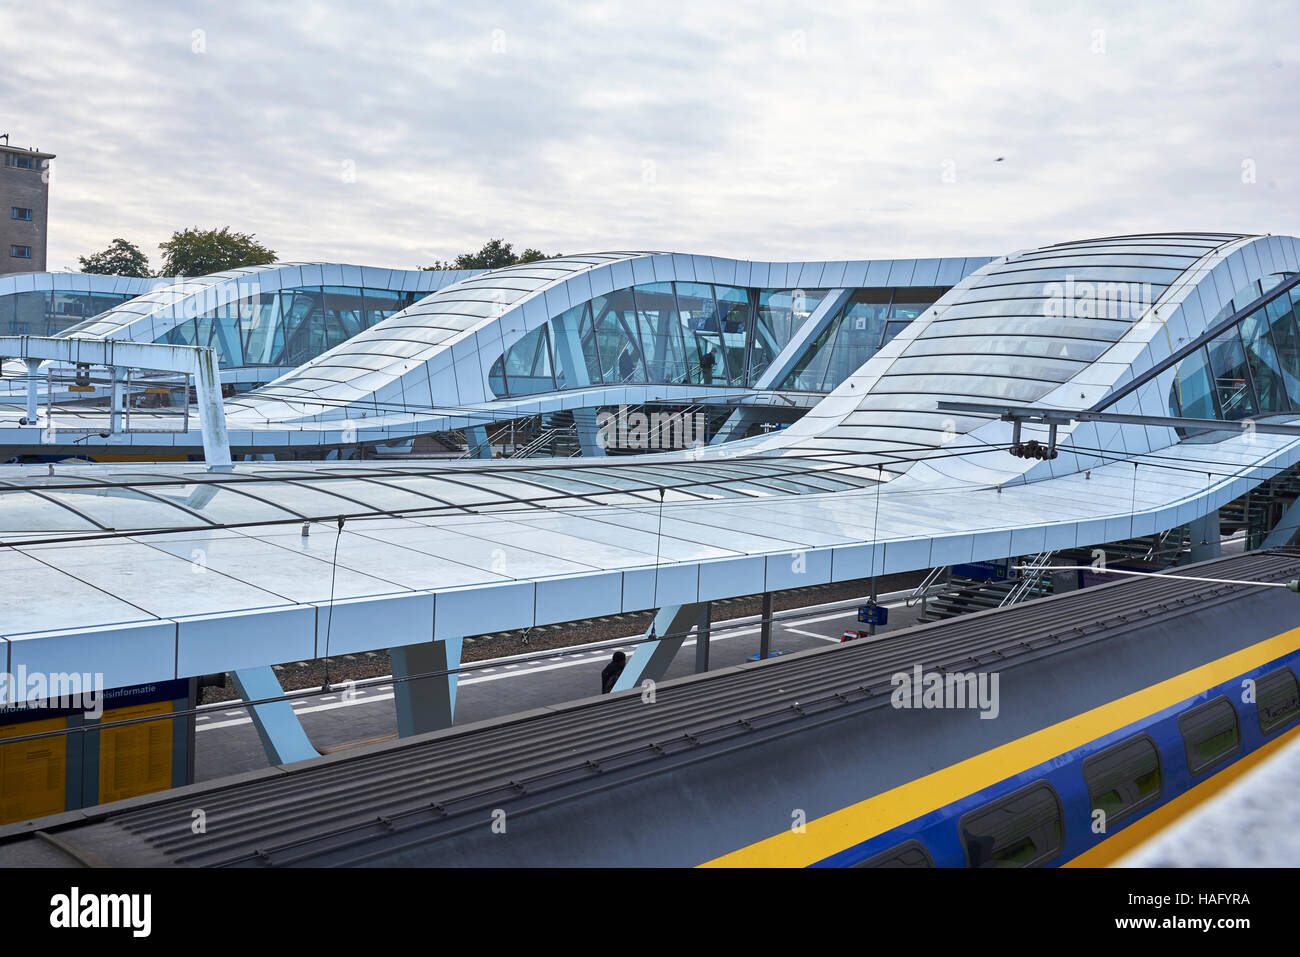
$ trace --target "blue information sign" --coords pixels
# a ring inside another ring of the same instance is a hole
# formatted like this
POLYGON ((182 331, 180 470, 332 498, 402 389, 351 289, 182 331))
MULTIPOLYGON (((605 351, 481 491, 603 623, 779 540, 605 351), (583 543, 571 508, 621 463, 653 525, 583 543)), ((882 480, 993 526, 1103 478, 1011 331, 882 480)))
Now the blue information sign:
POLYGON ((888 611, 887 607, 871 604, 859 606, 857 618, 859 622, 878 626, 887 624, 888 618, 888 611))

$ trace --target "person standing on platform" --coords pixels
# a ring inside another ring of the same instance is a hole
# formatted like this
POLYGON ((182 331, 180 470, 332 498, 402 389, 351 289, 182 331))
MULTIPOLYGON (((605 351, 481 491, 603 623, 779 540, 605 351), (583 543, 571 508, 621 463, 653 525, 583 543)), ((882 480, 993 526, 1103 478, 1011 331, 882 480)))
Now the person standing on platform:
POLYGON ((626 657, 623 651, 616 651, 613 655, 611 661, 606 665, 601 674, 601 694, 610 693, 624 669, 626 662, 626 657))

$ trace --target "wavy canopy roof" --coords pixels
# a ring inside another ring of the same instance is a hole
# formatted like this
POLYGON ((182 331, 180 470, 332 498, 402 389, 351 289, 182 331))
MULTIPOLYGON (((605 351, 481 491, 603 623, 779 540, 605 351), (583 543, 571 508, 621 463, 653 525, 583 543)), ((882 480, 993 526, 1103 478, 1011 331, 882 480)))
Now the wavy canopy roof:
MULTIPOLYGON (((10 666, 53 668, 73 660, 116 685, 307 658, 320 652, 328 609, 333 653, 348 652, 951 564, 1091 545, 1152 534, 1199 518, 1300 461, 1300 439, 1241 431, 1184 441, 1173 428, 1091 423, 1062 428, 1059 458, 1039 463, 1010 456, 1008 422, 945 416, 934 403, 996 396, 1064 409, 1085 409, 1200 336, 1242 289, 1300 270, 1300 242, 1291 238, 1171 232, 1070 243, 1005 256, 970 274, 792 428, 781 434, 727 446, 638 458, 530 463, 241 465, 216 484, 187 466, 59 468, 55 477, 15 467, 0 490, 0 535, 12 545, 44 524, 56 541, 4 548, 6 645, 10 666), (1151 287, 1099 308, 1097 292, 1057 291, 1055 285, 1112 282, 1151 287), (298 516, 330 520, 327 534, 299 535, 298 516), (916 357, 951 363, 931 378, 913 368, 916 357), (337 541, 330 516, 353 515, 337 541), (339 571, 333 603, 329 587, 336 543, 339 571), (97 540, 66 540, 89 531, 97 540)), ((1164 415, 1177 370, 1172 364, 1114 404, 1116 411, 1164 415)))

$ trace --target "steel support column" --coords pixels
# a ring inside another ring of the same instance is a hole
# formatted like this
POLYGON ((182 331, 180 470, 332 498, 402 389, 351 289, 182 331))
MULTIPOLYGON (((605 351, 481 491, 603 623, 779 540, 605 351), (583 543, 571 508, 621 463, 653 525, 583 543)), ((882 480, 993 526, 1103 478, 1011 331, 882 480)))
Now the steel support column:
POLYGON ((597 415, 595 409, 574 409, 573 416, 582 455, 586 457, 598 457, 606 455, 605 450, 599 439, 599 430, 597 422, 597 415))
MULTIPOLYGON (((318 756, 319 752, 311 743, 287 699, 264 704, 254 705, 247 709, 271 765, 280 765, 318 756)), ((267 665, 239 670, 231 674, 236 689, 245 702, 283 696, 283 690, 271 666, 267 665)))
POLYGON ((622 673, 612 690, 616 692, 636 687, 646 680, 657 681, 661 680, 683 643, 690 629, 697 619, 697 604, 665 606, 659 610, 646 634, 647 640, 641 642, 628 660, 622 673))
POLYGON ((1261 548, 1284 547, 1292 544, 1300 527, 1300 498, 1296 498, 1284 511, 1277 524, 1270 531, 1262 543, 1261 548))
POLYGON ((394 697, 399 737, 407 737, 451 727, 454 718, 457 683, 463 641, 460 637, 389 649, 394 681, 394 697))
POLYGON ((696 623, 696 644, 695 667, 696 673, 703 673, 708 671, 709 667, 710 642, 711 638, 711 602, 702 602, 697 606, 698 612, 696 623))
POLYGON ((760 647, 759 656, 760 660, 769 658, 771 650, 771 629, 773 614, 773 592, 764 592, 762 600, 760 639, 760 647))
POLYGON ((464 430, 470 457, 486 459, 492 458, 492 451, 485 426, 471 426, 464 430))
POLYGON ((1221 553, 1221 537, 1219 512, 1217 509, 1189 523, 1191 542, 1190 562, 1194 563, 1220 557, 1221 553))
POLYGON ((26 418, 28 426, 36 424, 38 418, 37 407, 37 387, 39 380, 39 368, 41 364, 41 360, 24 359, 24 364, 27 374, 26 405, 26 418))

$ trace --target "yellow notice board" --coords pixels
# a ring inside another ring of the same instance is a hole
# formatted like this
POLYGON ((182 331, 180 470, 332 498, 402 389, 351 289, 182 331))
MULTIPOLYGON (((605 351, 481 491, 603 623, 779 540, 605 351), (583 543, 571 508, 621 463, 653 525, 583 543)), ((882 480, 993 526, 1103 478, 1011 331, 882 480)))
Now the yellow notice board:
MULTIPOLYGON (((167 789, 172 786, 173 738, 173 720, 161 720, 100 730, 99 802, 103 803, 167 789)), ((113 722, 174 713, 173 702, 164 701, 103 711, 101 723, 106 725, 113 722)))
POLYGON ((0 726, 0 825, 62 812, 66 809, 67 737, 62 735, 5 744, 4 739, 65 729, 68 725, 65 717, 0 726))

